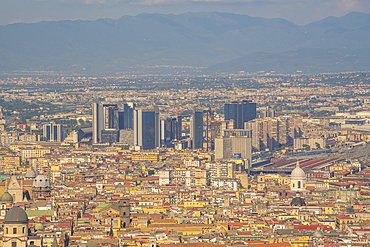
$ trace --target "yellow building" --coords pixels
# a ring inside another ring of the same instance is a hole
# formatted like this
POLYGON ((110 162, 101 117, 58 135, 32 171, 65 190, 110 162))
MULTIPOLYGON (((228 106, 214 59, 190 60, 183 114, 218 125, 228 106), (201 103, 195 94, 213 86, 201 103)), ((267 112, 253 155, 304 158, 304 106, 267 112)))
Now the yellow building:
POLYGON ((341 230, 347 229, 346 228, 348 224, 351 224, 356 222, 356 219, 354 218, 343 215, 337 215, 336 218, 336 229, 341 230))
POLYGON ((209 205, 209 202, 205 201, 185 201, 184 203, 184 207, 187 208, 194 207, 198 207, 203 208, 209 205))
POLYGON ((142 212, 148 214, 153 213, 166 213, 167 211, 167 209, 160 207, 156 208, 145 208, 141 209, 144 211, 142 212))
POLYGON ((15 167, 20 166, 21 162, 21 158, 20 156, 12 155, 13 156, 9 155, 4 157, 4 165, 7 166, 8 166, 12 167, 17 166, 15 167))
POLYGON ((161 159, 160 158, 158 154, 138 154, 136 155, 136 154, 131 156, 131 160, 136 161, 150 161, 157 162, 161 159))
POLYGON ((16 143, 18 144, 14 144, 10 145, 10 149, 14 151, 19 149, 32 148, 40 148, 41 146, 40 144, 28 143, 16 143))
POLYGON ((333 214, 334 212, 335 204, 333 203, 325 203, 318 205, 322 208, 323 212, 323 214, 329 215, 327 214, 333 214))
POLYGON ((50 154, 50 149, 46 148, 42 148, 34 149, 26 148, 28 149, 21 149, 21 156, 24 161, 30 158, 37 158, 42 157, 46 154, 50 154))

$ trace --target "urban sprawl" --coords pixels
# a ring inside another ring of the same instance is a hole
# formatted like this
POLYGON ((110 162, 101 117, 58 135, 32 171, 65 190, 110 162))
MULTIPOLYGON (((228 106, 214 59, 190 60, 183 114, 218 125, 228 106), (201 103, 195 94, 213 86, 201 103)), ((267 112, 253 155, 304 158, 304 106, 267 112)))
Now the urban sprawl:
POLYGON ((35 246, 69 246, 202 247, 248 246, 252 247, 319 246, 370 246, 370 240, 370 73, 354 73, 307 75, 278 75, 262 72, 257 75, 241 73, 214 77, 203 75, 124 75, 113 77, 74 77, 50 75, 46 77, 10 77, 0 79, 0 246, 8 247, 35 246))

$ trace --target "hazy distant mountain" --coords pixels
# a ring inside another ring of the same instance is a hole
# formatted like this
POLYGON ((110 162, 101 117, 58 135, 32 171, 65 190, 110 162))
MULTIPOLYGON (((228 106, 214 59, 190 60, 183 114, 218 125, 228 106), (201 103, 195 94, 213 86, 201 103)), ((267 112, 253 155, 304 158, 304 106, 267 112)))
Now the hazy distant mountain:
POLYGON ((255 53, 230 61, 213 65, 206 69, 207 72, 220 72, 237 73, 241 71, 248 72, 261 72, 259 71, 269 72, 273 71, 277 73, 287 74, 300 73, 308 74, 313 73, 333 73, 353 71, 370 71, 370 49, 360 49, 356 50, 342 49, 322 49, 308 48, 294 51, 288 51, 280 53, 255 53))
POLYGON ((130 71, 158 65, 209 67, 207 71, 219 71, 232 72, 242 70, 246 71, 273 70, 284 73, 294 70, 301 70, 308 73, 325 72, 336 72, 352 70, 369 70, 370 32, 370 15, 354 12, 340 18, 331 17, 304 26, 300 26, 283 19, 267 19, 227 13, 205 12, 201 13, 187 13, 178 15, 142 14, 135 16, 123 16, 117 20, 103 19, 92 21, 65 21, 28 24, 23 23, 0 26, 0 71, 23 70, 44 70, 91 73, 130 71))

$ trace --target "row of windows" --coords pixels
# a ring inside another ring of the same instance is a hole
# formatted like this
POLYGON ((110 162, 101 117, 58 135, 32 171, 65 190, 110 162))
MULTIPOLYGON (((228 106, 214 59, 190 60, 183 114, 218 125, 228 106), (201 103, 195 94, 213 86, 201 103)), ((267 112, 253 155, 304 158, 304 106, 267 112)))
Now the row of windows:
MULTIPOLYGON (((301 181, 298 181, 297 188, 301 188, 301 181)), ((293 183, 293 189, 295 187, 295 183, 293 183)))
MULTIPOLYGON (((13 228, 13 234, 17 234, 17 228, 13 228)), ((22 230, 22 234, 26 233, 25 232, 25 227, 23 227, 22 230)), ((6 234, 9 234, 9 230, 7 226, 6 229, 6 234)))

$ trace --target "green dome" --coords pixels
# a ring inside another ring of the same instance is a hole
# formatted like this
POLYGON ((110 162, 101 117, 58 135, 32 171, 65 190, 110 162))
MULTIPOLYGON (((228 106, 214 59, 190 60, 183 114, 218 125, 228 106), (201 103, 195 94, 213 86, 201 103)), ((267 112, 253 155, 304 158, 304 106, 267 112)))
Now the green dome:
POLYGON ((12 204, 13 200, 13 197, 10 193, 6 192, 5 192, 1 195, 0 200, 2 202, 11 202, 12 204))
POLYGON ((35 223, 35 230, 43 230, 44 228, 42 224, 41 223, 37 223, 36 225, 35 223))

